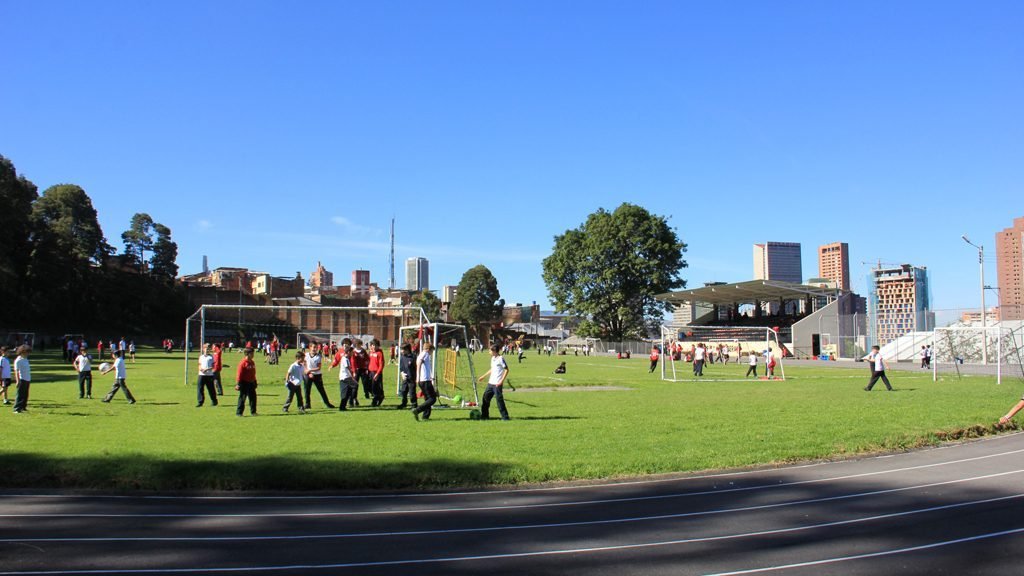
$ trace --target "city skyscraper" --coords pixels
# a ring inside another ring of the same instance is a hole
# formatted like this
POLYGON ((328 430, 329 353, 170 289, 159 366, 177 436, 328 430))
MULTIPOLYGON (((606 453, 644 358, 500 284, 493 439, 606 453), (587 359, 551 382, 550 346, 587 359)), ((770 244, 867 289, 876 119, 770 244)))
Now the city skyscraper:
POLYGON ((417 257, 413 257, 406 260, 406 289, 412 291, 418 291, 429 290, 429 264, 427 258, 417 257))
POLYGON ((833 281, 836 287, 844 291, 850 291, 849 247, 847 243, 835 242, 818 247, 818 273, 820 278, 825 278, 833 281))
POLYGON ((926 268, 904 264, 900 266, 874 269, 868 277, 869 292, 868 303, 868 345, 884 346, 891 341, 910 332, 931 331, 934 327, 934 315, 930 308, 930 292, 926 268))
POLYGON ((1003 320, 1024 320, 1024 217, 1014 219, 1012 227, 1004 229, 996 235, 997 270, 999 293, 999 318, 1003 320))
POLYGON ((801 247, 800 243, 782 242, 767 242, 763 244, 754 244, 753 251, 754 279, 771 280, 778 280, 788 282, 803 283, 801 252, 801 247))

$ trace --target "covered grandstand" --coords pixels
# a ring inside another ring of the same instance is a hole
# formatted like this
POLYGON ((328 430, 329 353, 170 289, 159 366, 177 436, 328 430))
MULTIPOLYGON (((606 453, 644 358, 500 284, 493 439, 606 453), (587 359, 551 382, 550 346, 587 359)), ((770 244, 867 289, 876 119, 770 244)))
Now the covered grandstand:
POLYGON ((735 329, 735 338, 742 338, 747 327, 770 327, 777 330, 779 341, 796 357, 817 357, 824 355, 847 358, 859 357, 864 344, 864 299, 854 294, 833 288, 771 280, 752 280, 738 283, 711 284, 701 288, 683 290, 657 295, 657 299, 678 306, 700 303, 710 307, 710 312, 695 317, 686 322, 687 329, 682 333, 687 339, 711 341, 729 339, 729 329, 735 329))

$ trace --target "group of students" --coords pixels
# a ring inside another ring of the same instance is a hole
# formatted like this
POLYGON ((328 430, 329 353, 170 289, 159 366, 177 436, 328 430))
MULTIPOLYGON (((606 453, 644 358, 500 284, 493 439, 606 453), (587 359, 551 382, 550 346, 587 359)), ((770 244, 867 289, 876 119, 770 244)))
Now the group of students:
MULTIPOLYGON (((729 347, 721 344, 715 348, 717 355, 701 342, 692 346, 685 356, 687 362, 691 362, 693 366, 693 373, 695 377, 702 377, 704 368, 706 363, 714 363, 716 359, 720 362, 728 364, 729 354, 729 347)), ((767 378, 773 378, 777 363, 773 348, 769 346, 759 355, 764 358, 766 374, 767 378)), ((748 354, 748 367, 745 377, 758 377, 757 368, 760 357, 754 350, 750 350, 748 354)), ((651 348, 649 373, 654 373, 661 355, 661 349, 656 345, 651 348)), ((681 344, 677 342, 670 345, 674 359, 678 360, 683 357, 681 344)))
MULTIPOLYGON (((13 383, 17 390, 13 411, 17 414, 27 412, 32 379, 30 357, 33 348, 28 345, 21 345, 12 351, 5 347, 0 347, 0 399, 4 405, 10 404, 9 389, 13 383), (11 357, 12 354, 16 356, 12 363, 11 357)), ((119 390, 123 390, 129 404, 137 403, 126 383, 125 350, 119 349, 114 354, 114 363, 101 365, 101 374, 115 372, 115 379, 111 389, 101 401, 110 402, 119 390)), ((92 358, 85 347, 79 346, 77 355, 72 361, 78 377, 80 399, 92 399, 92 358)))
MULTIPOLYGON (((288 413, 294 400, 301 414, 311 410, 312 391, 315 387, 326 408, 346 411, 359 405, 358 393, 361 382, 365 399, 371 400, 370 407, 382 407, 385 398, 383 381, 384 355, 378 340, 371 340, 368 352, 360 341, 344 338, 339 345, 330 346, 313 343, 304 350, 298 350, 283 379, 287 394, 282 410, 288 413), (328 370, 338 369, 340 407, 330 401, 323 380, 325 354, 332 358, 328 370)), ((399 357, 399 404, 395 409, 410 409, 416 420, 429 420, 438 396, 434 383, 433 346, 428 340, 415 353, 411 343, 403 343, 399 357)), ((204 406, 206 393, 210 396, 212 405, 217 405, 217 397, 223 395, 219 376, 222 366, 219 347, 212 352, 209 344, 204 344, 198 363, 197 407, 204 406)), ((239 392, 235 415, 243 417, 247 405, 251 415, 257 415, 258 382, 252 348, 247 347, 237 368, 235 389, 239 392)), ((510 419, 501 390, 509 370, 496 344, 491 349, 491 368, 479 378, 490 378, 481 409, 481 418, 488 419, 490 400, 495 399, 503 420, 510 419)))
MULTIPOLYGON (((125 358, 134 363, 136 358, 136 346, 133 340, 127 342, 124 336, 119 341, 111 340, 107 343, 101 340, 96 343, 97 358, 102 361, 104 358, 104 351, 105 349, 111 360, 116 360, 118 351, 124 352, 125 358)), ((87 352, 88 348, 88 344, 84 339, 70 338, 66 338, 62 347, 63 357, 66 362, 75 363, 82 352, 87 352)))

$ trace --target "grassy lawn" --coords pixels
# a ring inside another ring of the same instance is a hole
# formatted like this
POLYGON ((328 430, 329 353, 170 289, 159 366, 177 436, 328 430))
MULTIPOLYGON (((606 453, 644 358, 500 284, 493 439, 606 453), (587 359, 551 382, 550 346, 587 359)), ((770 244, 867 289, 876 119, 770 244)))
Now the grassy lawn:
MULTIPOLYGON (((225 384, 227 394, 219 407, 195 408, 195 388, 182 386, 183 355, 143 349, 136 364, 128 364, 128 383, 139 403, 129 406, 121 395, 108 405, 100 402, 114 375, 96 376, 92 400, 78 400, 75 372, 51 353, 32 356, 34 380, 28 414, 15 415, 4 405, 0 418, 7 442, 0 459, 0 474, 7 488, 74 487, 108 490, 319 490, 448 487, 598 478, 709 469, 821 458, 930 444, 961 433, 979 434, 992 431, 994 422, 1020 397, 1020 386, 980 376, 932 382, 930 372, 891 372, 895 392, 888 393, 880 383, 872 393, 862 391, 869 373, 863 364, 851 369, 787 366, 788 381, 688 382, 668 383, 647 372, 647 358, 545 357, 530 354, 521 365, 509 356, 510 378, 519 391, 505 393, 513 421, 472 421, 464 409, 435 410, 431 422, 416 422, 408 412, 394 410, 394 366, 387 367, 385 409, 360 408, 343 414, 323 407, 315 393, 312 414, 281 413, 285 390, 281 383, 288 363, 268 367, 258 356, 260 416, 236 418, 233 379, 225 384), (551 371, 564 359, 569 373, 557 377, 551 371), (585 390, 584 385, 626 388, 613 390, 585 390)), ((743 377, 745 364, 707 367, 708 377, 743 377)), ((324 373, 332 402, 338 402, 336 373, 324 373)), ((239 355, 225 355, 225 376, 232 377, 239 355)), ((478 354, 477 373, 487 369, 487 354, 478 354)))

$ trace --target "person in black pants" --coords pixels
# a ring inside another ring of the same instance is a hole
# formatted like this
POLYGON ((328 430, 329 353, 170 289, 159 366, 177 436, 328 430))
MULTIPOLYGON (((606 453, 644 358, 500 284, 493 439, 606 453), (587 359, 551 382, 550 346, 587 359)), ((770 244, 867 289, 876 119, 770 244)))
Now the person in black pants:
POLYGON ((416 366, 416 357, 412 352, 411 345, 407 343, 402 344, 399 364, 399 368, 401 379, 400 384, 399 395, 401 399, 401 403, 396 409, 405 409, 410 403, 413 408, 417 407, 416 366))
POLYGON ((322 357, 319 344, 312 344, 311 352, 305 355, 305 359, 306 379, 304 384, 305 404, 305 410, 311 410, 311 388, 315 386, 327 408, 337 408, 329 400, 324 387, 322 373, 322 357))
POLYGON ((29 397, 31 381, 31 369, 29 359, 31 351, 31 347, 27 345, 21 345, 16 349, 17 357, 13 365, 13 369, 17 391, 13 412, 20 413, 27 412, 27 405, 29 397))
POLYGON ((239 393, 236 415, 240 417, 243 415, 247 399, 249 403, 251 416, 257 415, 257 396, 256 389, 258 385, 256 374, 256 368, 253 358, 253 349, 247 347, 244 352, 244 359, 239 363, 238 368, 236 382, 236 389, 239 393))
POLYGON ((881 355, 879 346, 875 345, 869 355, 865 356, 865 359, 872 363, 873 370, 871 378, 868 385, 863 389, 869 392, 880 378, 890 392, 893 389, 885 373, 887 367, 885 362, 881 355))
POLYGON ((419 387, 423 395, 424 402, 416 407, 412 408, 412 413, 417 420, 420 420, 421 413, 424 420, 429 420, 431 413, 431 406, 436 403, 437 395, 433 385, 434 373, 433 368, 432 355, 433 345, 429 342, 425 342, 422 347, 422 350, 416 361, 417 371, 417 379, 419 387))
POLYGON ((92 380, 91 367, 91 360, 86 349, 82 349, 80 353, 74 360, 74 368, 78 371, 79 393, 79 399, 87 398, 91 399, 92 380))
POLYGON ((495 398, 502 420, 509 420, 509 415, 504 401, 502 388, 508 374, 508 366, 500 352, 500 348, 496 345, 491 345, 491 368, 479 377, 478 381, 482 381, 489 376, 488 385, 483 396, 481 410, 481 420, 489 419, 489 410, 491 398, 495 398))

